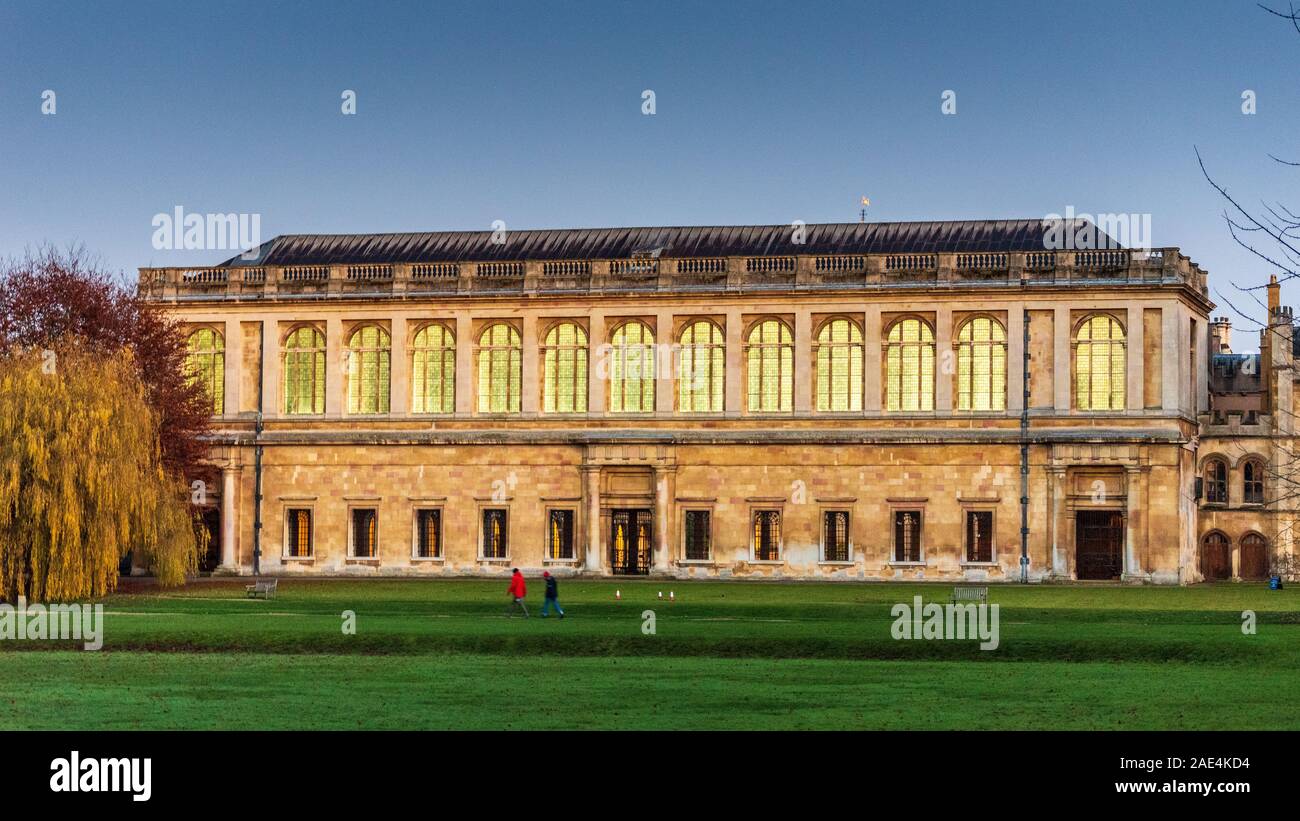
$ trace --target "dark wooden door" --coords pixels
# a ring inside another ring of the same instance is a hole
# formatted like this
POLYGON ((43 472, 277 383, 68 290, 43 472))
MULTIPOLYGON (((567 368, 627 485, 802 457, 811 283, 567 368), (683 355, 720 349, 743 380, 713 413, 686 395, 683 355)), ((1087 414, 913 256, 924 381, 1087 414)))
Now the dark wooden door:
POLYGON ((1079 511, 1076 515, 1076 576, 1082 580, 1111 580, 1120 578, 1122 570, 1123 530, 1123 517, 1119 511, 1079 511))
POLYGON ((1242 580, 1262 580, 1268 577, 1269 565, 1267 542, 1260 534, 1251 533, 1243 537, 1240 544, 1239 575, 1242 580))
POLYGON ((209 574, 219 566, 221 555, 221 531, 220 510, 216 507, 202 508, 199 521, 195 523, 196 531, 200 528, 206 531, 208 538, 207 548, 199 558, 198 571, 209 574))
POLYGON ((613 510, 611 515, 610 548, 610 565, 612 573, 618 575, 648 575, 651 563, 652 512, 646 509, 613 510))
POLYGON ((1202 540, 1200 562, 1201 571, 1205 581, 1216 581, 1231 578, 1231 558, 1229 541, 1223 533, 1213 532, 1206 535, 1202 540))

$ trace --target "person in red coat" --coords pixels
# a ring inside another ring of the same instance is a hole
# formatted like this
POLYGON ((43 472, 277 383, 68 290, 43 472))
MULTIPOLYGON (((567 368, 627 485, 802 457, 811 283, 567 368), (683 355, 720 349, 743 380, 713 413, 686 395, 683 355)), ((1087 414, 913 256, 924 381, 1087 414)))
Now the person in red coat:
POLYGON ((509 609, 509 614, 512 618, 517 607, 523 611, 524 617, 529 617, 529 613, 524 600, 526 596, 526 586, 524 578, 518 568, 513 568, 508 593, 513 600, 509 609))

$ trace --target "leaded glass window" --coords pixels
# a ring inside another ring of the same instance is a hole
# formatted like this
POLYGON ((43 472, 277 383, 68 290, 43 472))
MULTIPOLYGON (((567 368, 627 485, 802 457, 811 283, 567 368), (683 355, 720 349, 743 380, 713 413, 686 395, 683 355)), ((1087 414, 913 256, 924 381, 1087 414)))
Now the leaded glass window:
POLYGON ((431 324, 417 331, 412 343, 412 412, 417 413, 452 413, 455 409, 455 366, 456 352, 454 335, 450 330, 440 324, 431 324))
POLYGON ((786 412, 792 411, 793 395, 794 346, 789 326, 780 320, 768 319, 757 323, 750 331, 746 346, 748 393, 748 411, 761 413, 786 412))
POLYGON ((678 410, 685 413, 704 413, 721 412, 724 408, 725 384, 725 341, 722 329, 712 321, 698 320, 686 325, 679 338, 678 383, 678 410))
POLYGON ((1126 378, 1126 355, 1124 330, 1118 321, 1107 315, 1092 315, 1079 324, 1075 340, 1075 365, 1076 407, 1081 410, 1122 410, 1125 406, 1126 378))
POLYGON ((586 332, 574 322, 563 322, 551 328, 545 338, 543 348, 543 411, 547 413, 586 413, 588 396, 588 345, 586 332))
POLYGON ((861 411, 863 391, 863 339, 861 329, 854 323, 844 318, 837 318, 823 324, 816 341, 816 390, 818 411, 861 411))
POLYGON ((308 414, 321 414, 325 412, 326 364, 326 344, 325 335, 314 327, 305 326, 293 330, 286 340, 284 356, 284 412, 289 415, 308 414))
POLYGON ((380 414, 389 412, 390 393, 391 345, 389 332, 376 325, 366 325, 354 331, 348 342, 348 414, 380 414))
POLYGON ((210 400, 213 415, 224 414, 224 378, 225 374, 224 349, 224 341, 221 334, 211 328, 203 328, 190 333, 187 344, 186 371, 190 379, 201 385, 210 400))
POLYGON ((886 342, 886 411, 932 411, 934 407, 934 365, 935 349, 933 332, 929 324, 917 318, 904 318, 894 323, 889 330, 886 342))
POLYGON ((519 333, 511 326, 505 323, 495 323, 484 329, 479 338, 478 361, 478 410, 482 413, 516 413, 520 412, 522 350, 519 333))
POLYGON ((989 317, 975 317, 964 323, 958 332, 957 345, 958 409, 964 411, 1000 411, 1006 409, 1007 371, 1007 350, 1005 330, 1001 324, 989 317))
POLYGON ((619 326, 612 334, 609 365, 610 395, 610 411, 617 413, 653 412, 655 403, 655 355, 654 336, 648 326, 638 321, 630 321, 619 326))

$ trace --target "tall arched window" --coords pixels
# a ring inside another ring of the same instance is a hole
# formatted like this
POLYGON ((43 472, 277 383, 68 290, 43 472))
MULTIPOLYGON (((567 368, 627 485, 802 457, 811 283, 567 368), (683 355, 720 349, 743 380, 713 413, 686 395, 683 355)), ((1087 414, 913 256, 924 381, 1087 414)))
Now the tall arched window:
POLYGON ((655 404, 655 358, 654 335, 646 325, 638 321, 629 321, 619 326, 612 335, 608 373, 610 382, 609 411, 617 413, 653 412, 655 404))
POLYGON ((1264 490, 1264 467, 1262 462, 1251 458, 1243 463, 1243 502, 1254 504, 1261 504, 1265 501, 1264 490))
POLYGON ((886 411, 930 411, 934 409, 934 365, 935 347, 933 331, 928 323, 916 318, 903 318, 891 326, 886 339, 886 411))
POLYGON ((219 415, 224 413, 224 341, 221 334, 210 328, 197 329, 189 335, 187 343, 186 371, 190 379, 201 385, 210 400, 213 414, 219 415))
POLYGON ((375 414, 388 413, 390 408, 391 340, 387 331, 377 325, 366 325, 353 331, 348 343, 348 414, 375 414))
POLYGON ((1006 334, 1002 324, 988 317, 975 317, 964 323, 958 332, 957 343, 958 409, 964 411, 1000 411, 1006 408, 1007 373, 1006 366, 1006 334))
POLYGON ((686 325, 679 338, 678 387, 678 410, 685 413, 701 412, 705 413, 720 412, 724 409, 725 383, 725 339, 722 329, 712 321, 698 320, 686 325))
POLYGON ((788 324, 776 319, 767 319, 755 324, 749 334, 746 347, 748 394, 748 411, 753 412, 788 412, 792 410, 793 398, 793 362, 794 354, 792 336, 788 324))
POLYGON ((1205 499, 1207 503, 1227 504, 1228 500, 1227 466, 1221 459, 1209 459, 1205 464, 1204 475, 1204 481, 1205 499))
POLYGON ((543 345, 543 411, 547 413, 580 413, 587 411, 588 389, 588 341, 586 332, 574 322, 562 322, 552 327, 546 335, 543 345))
POLYGON ((478 411, 484 413, 516 413, 520 411, 522 353, 519 332, 506 323, 494 323, 483 330, 479 338, 478 355, 478 411))
POLYGON ((455 361, 456 355, 454 334, 447 328, 439 324, 431 324, 419 330, 412 340, 412 413, 454 413, 455 391, 455 361))
POLYGON ((846 318, 835 318, 823 324, 817 336, 815 345, 816 377, 816 406, 818 411, 861 411, 863 388, 863 337, 859 326, 846 318))
POLYGON ((308 414, 323 414, 325 409, 326 369, 326 336, 314 327, 304 326, 291 332, 285 342, 284 361, 284 410, 287 415, 308 414))
POLYGON ((1126 377, 1125 334, 1119 322, 1110 316, 1094 315, 1085 319, 1078 327, 1075 339, 1075 367, 1076 407, 1081 410, 1122 410, 1125 406, 1126 377))

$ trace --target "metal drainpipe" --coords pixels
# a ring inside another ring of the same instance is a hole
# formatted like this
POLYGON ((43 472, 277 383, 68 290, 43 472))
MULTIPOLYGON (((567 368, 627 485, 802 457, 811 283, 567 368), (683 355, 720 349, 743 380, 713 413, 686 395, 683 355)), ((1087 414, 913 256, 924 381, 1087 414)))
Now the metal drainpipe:
POLYGON ((255 502, 253 544, 253 576, 260 575, 262 513, 262 463, 263 449, 260 439, 263 429, 263 395, 265 350, 263 325, 259 330, 258 408, 256 417, 254 442, 255 448, 255 502))
POLYGON ((1020 503, 1021 511, 1021 537, 1020 580, 1022 584, 1028 583, 1028 547, 1029 529, 1028 525, 1029 485, 1029 444, 1030 358, 1029 343, 1030 337, 1029 314, 1025 309, 1022 320, 1023 332, 1022 392, 1022 409, 1020 423, 1021 442, 1020 453, 1021 493, 1020 503))

